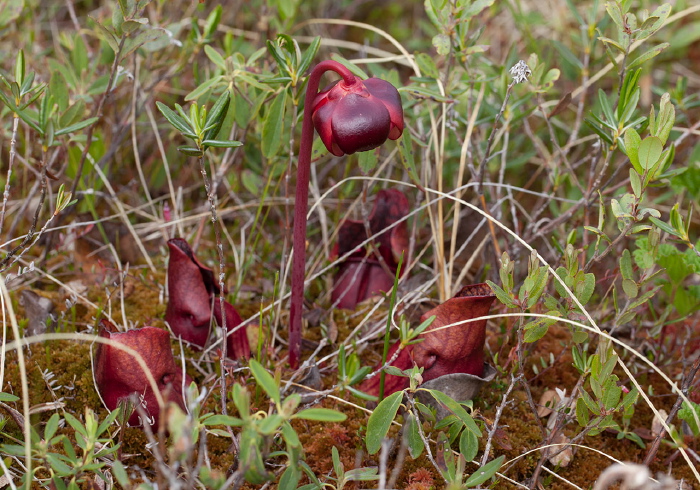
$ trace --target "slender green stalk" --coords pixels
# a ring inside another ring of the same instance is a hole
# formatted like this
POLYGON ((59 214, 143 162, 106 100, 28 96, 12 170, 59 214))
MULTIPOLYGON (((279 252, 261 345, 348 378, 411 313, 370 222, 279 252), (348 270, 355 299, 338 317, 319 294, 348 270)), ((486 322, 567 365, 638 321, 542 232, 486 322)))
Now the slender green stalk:
MULTIPOLYGON (((401 269, 403 261, 403 252, 399 258, 390 299, 389 313, 387 317, 386 327, 384 341, 384 345, 382 357, 382 367, 386 364, 389 348, 389 342, 391 326, 391 320, 393 316, 398 287, 398 282, 401 275, 401 269)), ((379 399, 380 403, 384 398, 385 376, 386 374, 383 368, 380 374, 379 399)))

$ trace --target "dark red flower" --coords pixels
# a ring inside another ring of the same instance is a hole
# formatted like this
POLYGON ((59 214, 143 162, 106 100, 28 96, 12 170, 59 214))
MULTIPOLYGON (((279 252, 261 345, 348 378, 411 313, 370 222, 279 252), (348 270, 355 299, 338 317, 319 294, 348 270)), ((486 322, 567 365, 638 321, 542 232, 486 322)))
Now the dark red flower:
MULTIPOLYGON (((119 401, 134 393, 138 394, 143 407, 150 417, 149 426, 158 427, 160 411, 156 396, 146 375, 139 364, 130 353, 121 350, 114 345, 122 345, 139 353, 150 371, 165 402, 175 402, 185 411, 183 391, 193 380, 186 374, 183 380, 182 368, 175 363, 170 344, 170 334, 165 330, 153 327, 146 327, 116 333, 116 328, 108 320, 101 320, 99 336, 111 341, 110 345, 98 343, 95 352, 93 375, 99 392, 108 409, 113 410, 118 406, 119 401)), ((131 426, 141 425, 138 412, 134 411, 128 421, 131 426)))
POLYGON ((408 250, 407 223, 403 221, 387 231, 383 231, 403 218, 408 214, 409 206, 407 197, 400 191, 395 189, 386 189, 378 192, 374 206, 369 218, 369 230, 374 237, 373 245, 385 263, 385 269, 374 252, 367 253, 367 248, 359 245, 369 237, 363 221, 345 220, 340 226, 338 242, 334 248, 333 255, 339 258, 354 250, 350 256, 340 264, 339 269, 335 277, 331 300, 341 308, 352 309, 360 302, 380 292, 391 291, 400 255, 408 250))
POLYGON ((317 95, 314 100, 313 113, 314 126, 329 152, 337 156, 375 149, 389 139, 396 140, 401 136, 404 126, 401 99, 397 89, 390 83, 382 79, 372 78, 365 80, 355 77, 355 83, 349 84, 341 79, 317 95))
MULTIPOLYGON (((165 314, 165 318, 175 335, 197 347, 205 347, 210 334, 212 313, 218 324, 222 324, 221 310, 218 298, 219 288, 214 278, 213 271, 198 260, 187 242, 179 237, 168 241, 170 255, 168 267, 168 287, 169 299, 165 314)), ((227 336, 227 355, 232 358, 250 358, 250 350, 245 327, 239 327, 243 321, 233 306, 225 302, 227 332, 235 331, 227 336)))
MULTIPOLYGON (((455 296, 421 316, 421 322, 435 314, 436 318, 428 329, 419 336, 424 341, 407 346, 392 364, 403 370, 410 368, 414 364, 425 369, 422 374, 424 382, 434 379, 447 374, 464 373, 482 377, 484 368, 484 351, 486 320, 480 320, 444 328, 445 326, 487 315, 492 304, 495 299, 495 295, 487 284, 476 284, 463 287, 455 296)), ((408 378, 386 375, 385 388, 385 396, 408 387, 408 378)), ((361 389, 376 396, 379 391, 379 375, 364 382, 361 389)), ((390 350, 387 359, 391 358, 399 346, 398 341, 390 350)))

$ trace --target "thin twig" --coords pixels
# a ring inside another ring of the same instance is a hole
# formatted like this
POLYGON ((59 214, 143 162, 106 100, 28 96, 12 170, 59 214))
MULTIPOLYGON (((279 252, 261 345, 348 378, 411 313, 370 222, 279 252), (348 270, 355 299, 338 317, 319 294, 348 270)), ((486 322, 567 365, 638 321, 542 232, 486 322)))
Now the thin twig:
POLYGON ((10 184, 13 165, 16 153, 16 143, 19 121, 19 117, 17 113, 13 113, 13 129, 10 144, 10 148, 8 169, 3 197, 2 208, 0 211, 0 234, 1 236, 6 214, 6 207, 10 192, 10 184))
POLYGON ((488 433, 486 442, 480 465, 483 467, 488 461, 493 438, 498 428, 499 422, 505 408, 508 404, 509 400, 508 399, 516 383, 520 380, 520 376, 516 377, 511 374, 511 381, 507 389, 502 398, 502 400, 497 409, 491 428, 488 433))
MULTIPOLYGON (((682 381, 681 390, 684 394, 687 394, 700 367, 700 357, 698 357, 682 381)), ((666 434, 665 428, 662 428, 650 446, 644 459, 643 464, 648 465, 652 462, 658 450, 662 439, 666 434)), ((670 426, 681 407, 683 402, 682 396, 678 396, 666 420, 666 425, 670 426)))
POLYGON ((219 261, 219 301, 221 316, 221 328, 223 332, 222 352, 220 362, 221 374, 220 372, 221 394, 222 414, 227 416, 227 391, 226 374, 227 346, 227 324, 224 295, 225 295, 225 259, 223 251, 223 247, 216 208, 216 197, 212 191, 211 184, 208 178, 203 155, 198 160, 206 191, 208 200, 210 205, 211 219, 214 230, 219 261))

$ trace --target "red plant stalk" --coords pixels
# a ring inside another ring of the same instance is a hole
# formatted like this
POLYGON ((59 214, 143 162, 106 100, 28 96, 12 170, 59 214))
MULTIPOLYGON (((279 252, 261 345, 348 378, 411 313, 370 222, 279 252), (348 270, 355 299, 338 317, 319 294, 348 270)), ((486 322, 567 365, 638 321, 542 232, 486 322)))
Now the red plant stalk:
POLYGON ((388 139, 397 139, 403 131, 403 114, 400 97, 396 88, 384 80, 373 78, 364 81, 354 75, 345 67, 336 61, 326 60, 315 66, 309 77, 305 98, 301 140, 298 161, 294 219, 292 277, 289 336, 289 361, 292 369, 298 368, 301 348, 301 335, 305 266, 306 221, 311 154, 315 126, 328 150, 336 156, 374 149, 388 139), (329 69, 343 78, 319 95, 318 90, 321 77, 329 69))

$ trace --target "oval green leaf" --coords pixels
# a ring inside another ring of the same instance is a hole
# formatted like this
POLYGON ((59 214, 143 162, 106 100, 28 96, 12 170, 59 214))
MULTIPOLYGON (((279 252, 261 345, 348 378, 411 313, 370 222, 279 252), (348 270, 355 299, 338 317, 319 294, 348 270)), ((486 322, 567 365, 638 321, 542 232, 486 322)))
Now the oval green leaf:
POLYGON ((388 432, 390 426, 395 417, 403 397, 403 391, 399 391, 389 396, 381 401, 370 416, 368 421, 366 441, 367 450, 369 454, 374 454, 378 452, 381 446, 382 441, 388 432))
POLYGON ((638 154, 639 163, 644 170, 649 170, 657 163, 663 151, 663 146, 660 139, 654 136, 646 137, 639 145, 638 154))
POLYGON ((335 410, 322 408, 312 408, 310 409, 302 410, 293 416, 293 418, 297 418, 309 420, 332 422, 342 422, 348 417, 344 414, 335 410))
POLYGON ((263 388, 270 398, 274 401, 276 405, 280 405, 281 399, 279 389, 274 379, 264 367, 256 360, 252 359, 250 362, 249 367, 259 386, 263 388))

